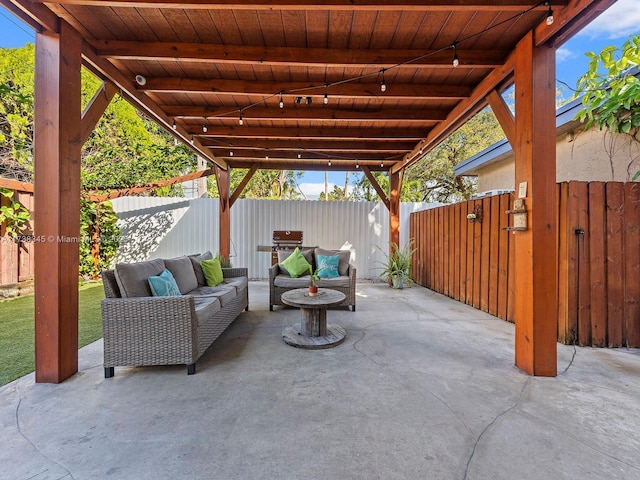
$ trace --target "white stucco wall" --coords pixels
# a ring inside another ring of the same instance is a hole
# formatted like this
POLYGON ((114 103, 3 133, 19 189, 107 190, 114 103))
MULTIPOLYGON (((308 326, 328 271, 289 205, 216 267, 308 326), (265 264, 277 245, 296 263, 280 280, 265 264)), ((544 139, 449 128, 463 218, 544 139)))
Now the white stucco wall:
MULTIPOLYGON (((576 181, 618 181, 623 182, 630 181, 633 176, 640 168, 640 144, 626 135, 613 134, 595 129, 585 131, 579 129, 557 137, 557 165, 556 176, 557 182, 576 181)), ((478 192, 498 189, 513 189, 515 184, 515 175, 514 158, 513 155, 502 160, 483 167, 478 172, 478 192)))

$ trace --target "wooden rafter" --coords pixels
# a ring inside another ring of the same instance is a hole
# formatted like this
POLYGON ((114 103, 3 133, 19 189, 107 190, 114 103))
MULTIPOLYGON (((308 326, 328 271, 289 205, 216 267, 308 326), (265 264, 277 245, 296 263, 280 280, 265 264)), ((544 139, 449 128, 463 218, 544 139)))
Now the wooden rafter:
MULTIPOLYGON (((365 50, 286 47, 264 47, 206 44, 120 41, 110 40, 93 40, 91 43, 99 56, 117 59, 152 60, 173 59, 178 58, 182 61, 195 61, 219 64, 229 63, 241 65, 287 65, 335 67, 339 68, 350 67, 369 68, 373 71, 402 64, 402 68, 451 68, 452 51, 447 48, 435 51, 416 50, 370 49, 365 50)), ((461 68, 492 68, 501 64, 509 52, 501 50, 469 50, 458 48, 461 68)))
POLYGON ((230 208, 236 202, 253 176, 259 168, 259 164, 256 163, 251 166, 249 170, 245 175, 242 180, 233 193, 230 198, 230 208))
POLYGON ((515 145, 515 119, 511 111, 498 91, 493 90, 487 95, 486 99, 508 140, 512 146, 515 145))
POLYGON ((82 128, 82 135, 81 142, 85 143, 93 131, 96 125, 102 116, 105 110, 117 92, 117 88, 109 82, 104 82, 97 91, 94 96, 85 109, 82 114, 81 126, 82 128))
POLYGON ((386 192, 382 188, 379 184, 376 179, 371 172, 370 168, 366 166, 362 166, 362 170, 365 175, 380 198, 385 205, 387 209, 390 209, 390 201, 388 196, 386 192))
MULTIPOLYGON (((294 129, 283 127, 267 127, 235 126, 231 127, 225 126, 208 127, 208 133, 200 133, 199 138, 214 138, 265 139, 275 137, 281 139, 288 139, 293 141, 318 139, 331 140, 377 140, 381 141, 412 140, 416 141, 424 137, 426 133, 425 128, 406 127, 384 128, 351 128, 347 129, 341 128, 301 128, 294 129)), ((193 125, 193 128, 200 127, 202 122, 193 125)))
MULTIPOLYGON (((295 152, 296 154, 302 150, 309 150, 327 152, 404 152, 415 144, 415 142, 409 141, 394 141, 390 140, 384 141, 363 140, 359 141, 323 140, 303 140, 295 142, 288 140, 273 139, 265 140, 266 139, 252 141, 245 139, 235 139, 233 145, 233 150, 250 149, 268 149, 273 150, 295 152)), ((230 145, 206 139, 202 141, 202 145, 215 150, 220 149, 229 150, 230 145)))
MULTIPOLYGON (((307 82, 256 82, 233 80, 209 79, 194 79, 175 77, 148 77, 146 84, 138 89, 144 91, 167 92, 195 92, 203 94, 209 93, 220 95, 252 95, 271 96, 282 90, 282 96, 290 101, 293 97, 302 96, 314 96, 321 100, 325 93, 332 99, 339 98, 376 98, 382 96, 379 82, 363 84, 359 83, 350 83, 327 87, 322 84, 311 84, 307 82)), ((468 97, 471 91, 470 87, 466 86, 433 84, 402 84, 394 83, 384 94, 385 99, 460 99, 468 97)))

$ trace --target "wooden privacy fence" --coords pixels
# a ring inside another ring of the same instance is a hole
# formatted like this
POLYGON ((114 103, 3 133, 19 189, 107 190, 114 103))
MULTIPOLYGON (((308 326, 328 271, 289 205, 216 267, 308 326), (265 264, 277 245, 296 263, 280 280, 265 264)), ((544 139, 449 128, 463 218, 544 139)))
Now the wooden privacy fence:
MULTIPOLYGON (((619 347, 640 347, 640 183, 567 182, 558 185, 558 341, 567 344, 619 347)), ((413 213, 410 219, 410 235, 417 249, 413 259, 413 278, 416 283, 509 321, 514 322, 513 234, 503 230, 509 222, 505 211, 512 206, 513 194, 505 194, 413 213), (473 212, 483 220, 466 218, 473 212)))
MULTIPOLYGON (((13 284, 33 278, 34 271, 33 258, 33 242, 23 241, 17 242, 5 234, 5 230, 4 225, 0 225, 0 285, 6 285, 13 284)), ((12 200, 0 195, 0 206, 9 205, 12 201, 16 201, 20 203, 31 212, 33 212, 33 194, 29 192, 14 191, 13 199, 12 200)), ((32 232, 24 232, 25 238, 32 232)))

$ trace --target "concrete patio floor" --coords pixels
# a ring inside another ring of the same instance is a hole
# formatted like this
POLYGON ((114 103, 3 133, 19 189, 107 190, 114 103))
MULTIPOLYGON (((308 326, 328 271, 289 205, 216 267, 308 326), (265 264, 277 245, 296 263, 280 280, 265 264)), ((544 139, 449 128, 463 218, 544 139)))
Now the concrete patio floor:
POLYGON ((277 308, 268 312, 268 285, 264 282, 250 283, 250 311, 242 314, 199 361, 197 375, 187 376, 185 367, 116 368, 115 378, 103 378, 101 340, 80 351, 80 373, 60 385, 34 384, 33 374, 0 388, 0 479, 222 479, 324 479, 640 479, 640 350, 575 348, 558 344, 558 378, 530 378, 513 365, 514 326, 418 286, 397 292, 381 284, 358 284, 358 311, 330 310, 328 320, 347 328, 345 343, 329 350, 307 351, 285 345, 280 336, 284 327, 298 320, 298 310, 277 308))

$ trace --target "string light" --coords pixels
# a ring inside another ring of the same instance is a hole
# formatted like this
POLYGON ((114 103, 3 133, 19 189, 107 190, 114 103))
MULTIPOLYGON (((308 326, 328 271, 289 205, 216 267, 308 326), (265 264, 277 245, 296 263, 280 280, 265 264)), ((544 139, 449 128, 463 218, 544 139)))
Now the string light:
POLYGON ((203 133, 207 133, 208 129, 206 122, 207 122, 207 117, 204 117, 204 122, 202 128, 203 133))
POLYGON ((239 118, 239 125, 241 125, 242 126, 244 122, 243 123, 243 118, 242 111, 240 111, 239 118))
POLYGON ((359 168, 359 164, 357 158, 356 161, 355 168, 357 169, 359 168))
POLYGON ((194 137, 195 136, 191 135, 190 143, 193 144, 194 144, 194 137))
POLYGON ((329 160, 328 163, 328 167, 331 167, 331 160, 329 160))
POLYGON ((280 109, 283 109, 284 107, 284 103, 282 94, 282 90, 280 93, 280 97, 279 104, 280 109))
POLYGON ((553 24, 554 20, 553 11, 551 7, 550 2, 546 2, 547 7, 548 5, 548 10, 546 20, 546 24, 550 26, 551 25, 553 24))
POLYGON ((326 106, 329 102, 328 95, 329 94, 325 92, 323 100, 323 102, 326 106))
POLYGON ((174 118, 172 127, 175 131, 177 129, 177 125, 175 120, 174 118))
POLYGON ((380 165, 382 169, 383 167, 384 169, 384 163, 382 160, 380 165))
POLYGON ((458 67, 459 65, 459 59, 457 53, 456 44, 453 44, 454 55, 453 58, 452 64, 454 68, 458 67))
POLYGON ((299 160, 301 158, 302 154, 301 152, 298 152, 297 156, 299 160))
POLYGON ((229 155, 231 157, 235 156, 234 155, 234 154, 233 150, 230 150, 229 155))
POLYGON ((386 69, 382 69, 381 71, 382 75, 381 85, 380 88, 382 92, 386 92, 387 87, 386 84, 384 76, 385 70, 386 69))

